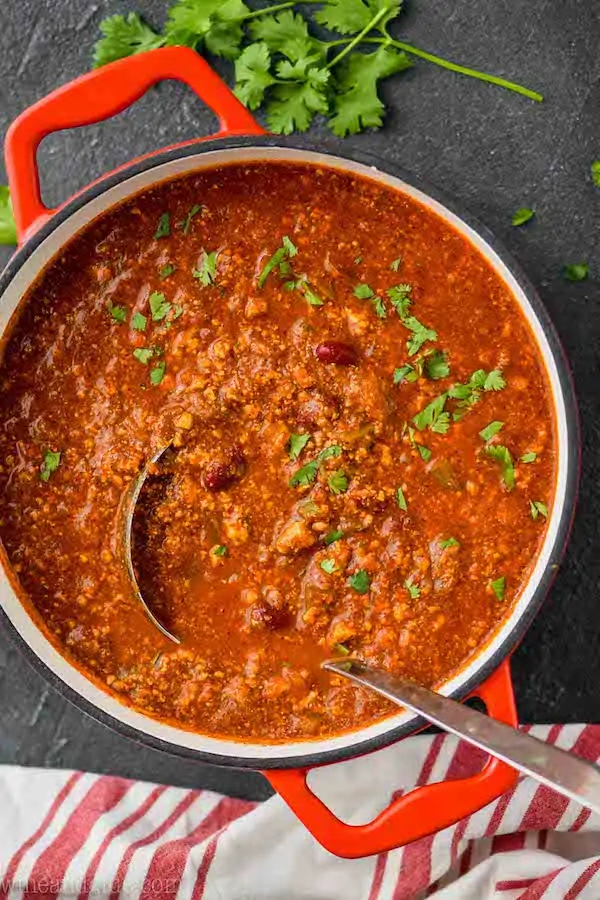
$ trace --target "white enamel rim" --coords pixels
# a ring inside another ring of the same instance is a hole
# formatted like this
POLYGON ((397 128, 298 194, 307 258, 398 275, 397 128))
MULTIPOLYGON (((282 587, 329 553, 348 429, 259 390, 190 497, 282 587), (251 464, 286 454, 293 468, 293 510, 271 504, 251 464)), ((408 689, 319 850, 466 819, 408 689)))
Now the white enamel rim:
MULTIPOLYGON (((544 359, 554 399, 558 454, 556 491, 545 540, 532 574, 510 616, 486 647, 458 674, 440 689, 444 695, 454 694, 473 680, 511 636, 530 604, 549 567, 554 563, 568 487, 568 474, 575 461, 570 457, 576 452, 570 443, 565 396, 553 350, 542 325, 522 287, 499 255, 475 229, 441 203, 412 185, 375 167, 327 153, 277 146, 248 146, 202 150, 201 144, 197 152, 160 163, 119 181, 89 200, 49 233, 33 251, 8 284, 0 303, 0 335, 4 332, 21 298, 37 275, 69 239, 108 208, 153 185, 171 178, 229 163, 251 163, 270 160, 308 163, 359 175, 405 193, 433 211, 469 240, 495 269, 520 305, 529 323, 544 359)), ((243 743, 197 734, 156 721, 128 707, 100 689, 63 658, 37 627, 2 570, 0 574, 0 604, 11 623, 30 649, 58 679, 98 710, 143 735, 170 746, 214 755, 232 764, 251 757, 254 761, 300 760, 325 754, 342 754, 350 748, 380 738, 401 726, 417 721, 415 716, 405 712, 363 729, 324 740, 302 741, 284 744, 243 743)))

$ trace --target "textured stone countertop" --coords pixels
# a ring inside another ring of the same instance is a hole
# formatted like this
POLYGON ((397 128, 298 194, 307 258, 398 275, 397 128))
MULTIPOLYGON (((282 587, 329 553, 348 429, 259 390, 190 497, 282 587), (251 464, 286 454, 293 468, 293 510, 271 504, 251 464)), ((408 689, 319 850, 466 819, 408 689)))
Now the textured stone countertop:
MULTIPOLYGON (((518 259, 541 294, 562 339, 573 370, 583 426, 583 475, 580 504, 569 548, 545 604, 512 661, 520 719, 527 722, 600 721, 600 365, 600 190, 592 185, 588 167, 600 154, 600 20, 595 0, 566 4, 543 0, 529 0, 526 7, 489 0, 451 0, 443 5, 412 0, 403 26, 408 40, 454 60, 515 79, 546 94, 543 105, 423 63, 387 82, 384 95, 390 109, 385 129, 338 142, 340 152, 362 149, 399 164, 441 188, 493 230, 518 259), (560 276, 562 263, 588 260, 592 273, 587 282, 571 285, 560 276), (536 208, 536 220, 520 230, 510 227, 511 214, 522 205, 536 208)), ((261 776, 179 761, 137 746, 89 719, 47 687, 0 632, 0 763, 84 768, 258 798, 269 792, 261 776)), ((0 11, 0 134, 27 105, 88 69, 98 22, 107 14, 137 8, 125 0, 5 0, 0 11)), ((55 204, 105 170, 158 147, 212 132, 213 116, 187 89, 169 82, 152 91, 128 111, 101 125, 54 135, 42 142, 39 159, 45 202, 55 204)), ((167 5, 159 0, 140 0, 136 7, 158 25, 167 5)), ((8 248, 0 248, 0 265, 9 258, 8 248)), ((316 139, 326 130, 315 128, 316 139)))

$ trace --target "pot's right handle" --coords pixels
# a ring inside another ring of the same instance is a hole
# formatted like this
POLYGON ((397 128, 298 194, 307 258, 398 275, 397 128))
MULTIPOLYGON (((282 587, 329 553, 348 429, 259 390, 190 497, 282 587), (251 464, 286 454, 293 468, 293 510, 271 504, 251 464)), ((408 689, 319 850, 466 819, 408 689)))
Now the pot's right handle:
POLYGON ((9 128, 5 144, 6 165, 20 244, 53 214, 44 204, 41 199, 36 153, 41 139, 55 131, 95 123, 116 115, 135 102, 152 86, 161 80, 174 79, 185 83, 218 115, 220 130, 215 136, 265 134, 254 118, 207 63, 192 49, 184 47, 168 47, 132 56, 92 71, 54 91, 24 111, 9 128))
MULTIPOLYGON (((275 789, 318 841, 333 854, 347 858, 365 857, 393 849, 448 827, 491 802, 514 785, 517 777, 516 771, 504 763, 490 757, 483 769, 473 777, 427 785, 415 789, 396 800, 373 821, 365 825, 353 826, 340 821, 309 788, 306 781, 309 769, 267 771, 263 773, 275 789)), ((514 727, 518 724, 508 660, 473 694, 485 702, 489 715, 514 727)))

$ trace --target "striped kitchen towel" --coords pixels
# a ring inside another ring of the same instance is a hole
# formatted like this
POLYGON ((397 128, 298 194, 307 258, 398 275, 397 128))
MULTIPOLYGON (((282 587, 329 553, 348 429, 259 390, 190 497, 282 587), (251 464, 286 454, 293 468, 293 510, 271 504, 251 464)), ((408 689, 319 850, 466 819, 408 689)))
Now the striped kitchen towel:
MULTIPOLYGON (((160 786, 113 777, 72 772, 0 767, 0 898, 138 898, 214 900, 408 900, 433 896, 441 900, 600 900, 600 818, 528 779, 522 779, 513 791, 451 828, 395 851, 362 860, 341 860, 319 847, 278 796, 259 805, 202 791, 160 786)), ((371 820, 397 791, 449 777, 456 778, 476 772, 483 756, 450 736, 415 736, 369 756, 317 770, 311 777, 311 786, 343 820, 356 824, 371 820)), ((600 726, 532 726, 531 733, 594 762, 600 755, 600 726)))

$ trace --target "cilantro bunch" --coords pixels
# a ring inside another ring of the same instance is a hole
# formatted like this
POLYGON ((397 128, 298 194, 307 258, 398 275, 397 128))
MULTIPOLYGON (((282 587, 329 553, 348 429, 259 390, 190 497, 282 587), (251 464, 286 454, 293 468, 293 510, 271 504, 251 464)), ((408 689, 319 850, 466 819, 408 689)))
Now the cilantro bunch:
POLYGON ((287 134, 308 129, 317 113, 324 116, 333 132, 340 137, 383 125, 384 106, 378 94, 380 80, 411 68, 413 56, 450 70, 504 87, 538 101, 543 98, 538 93, 500 78, 455 64, 392 37, 389 30, 401 14, 403 0, 310 0, 301 4, 288 0, 253 9, 241 0, 176 0, 169 10, 163 33, 155 32, 136 12, 108 17, 99 25, 102 35, 94 49, 94 66, 100 66, 133 54, 164 46, 182 45, 232 61, 234 65, 236 95, 251 110, 265 109, 268 128, 273 132, 287 134), (298 11, 297 6, 311 9, 310 13, 298 11))

